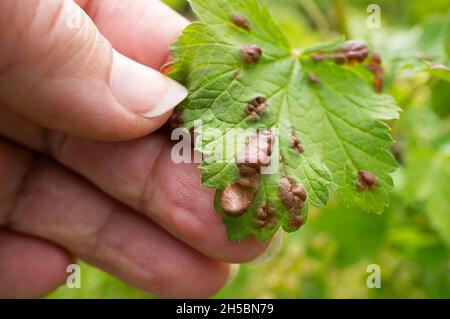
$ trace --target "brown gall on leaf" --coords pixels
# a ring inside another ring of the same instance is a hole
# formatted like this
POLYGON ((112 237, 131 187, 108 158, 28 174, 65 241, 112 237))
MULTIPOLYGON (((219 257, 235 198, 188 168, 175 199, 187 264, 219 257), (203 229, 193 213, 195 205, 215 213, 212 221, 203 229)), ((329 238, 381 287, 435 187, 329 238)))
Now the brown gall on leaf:
POLYGON ((299 229, 300 227, 304 225, 304 217, 301 215, 294 215, 291 220, 291 226, 295 228, 295 229, 299 229))
POLYGON ((370 172, 364 171, 359 171, 358 174, 356 185, 357 188, 360 192, 368 190, 370 191, 374 191, 378 185, 378 182, 376 176, 370 172))
POLYGON ((354 43, 349 43, 347 44, 343 47, 341 52, 345 55, 346 60, 350 62, 354 62, 361 63, 365 61, 369 54, 369 50, 367 46, 365 44, 358 42, 352 42, 354 43))
POLYGON ((255 168, 259 175, 261 168, 271 166, 271 160, 272 146, 274 141, 273 134, 270 130, 263 130, 252 136, 248 139, 243 150, 239 153, 236 160, 238 167, 242 164, 255 168))
POLYGON ((374 76, 374 86, 375 90, 377 93, 381 93, 383 88, 384 80, 384 70, 382 66, 382 60, 380 54, 376 53, 369 59, 369 60, 366 66, 373 74, 374 76))
POLYGON ((260 179, 261 175, 259 173, 252 176, 242 176, 238 178, 237 182, 242 185, 250 187, 258 188, 259 187, 260 179))
POLYGON ((271 131, 265 130, 259 132, 249 138, 244 149, 237 157, 237 164, 240 176, 236 181, 224 189, 219 195, 219 204, 226 215, 233 217, 238 217, 245 213, 246 210, 251 207, 259 188, 261 176, 261 169, 271 164, 270 156, 273 140, 273 136, 271 131))
POLYGON ((347 44, 336 52, 329 53, 325 53, 321 52, 312 55, 312 59, 316 61, 334 60, 338 64, 342 65, 347 64, 363 63, 369 55, 369 50, 365 44, 357 42, 353 42, 347 44))
POLYGON ((304 208, 306 199, 307 199, 307 194, 303 186, 297 183, 295 183, 288 178, 282 178, 280 182, 280 197, 282 201, 284 206, 288 211, 293 212, 297 212, 304 208))
POLYGON ((321 82, 317 75, 313 74, 309 74, 308 77, 308 79, 309 83, 313 84, 317 84, 321 82))
POLYGON ((292 138, 292 146, 295 152, 299 154, 303 153, 304 152, 304 148, 300 141, 298 137, 294 136, 292 138))
POLYGON ((256 228, 260 229, 265 228, 271 228, 276 226, 277 222, 276 210, 274 208, 270 207, 266 204, 265 204, 256 211, 256 215, 254 220, 254 224, 256 228))
POLYGON ((294 184, 292 187, 292 193, 302 201, 305 202, 307 198, 307 195, 305 190, 304 187, 299 184, 294 184))
POLYGON ((341 53, 336 54, 333 58, 333 60, 334 60, 336 64, 341 65, 345 64, 346 60, 345 54, 341 53))
POLYGON ((244 164, 238 164, 238 165, 240 176, 237 182, 242 185, 258 188, 259 187, 260 177, 260 169, 254 166, 255 165, 248 164, 242 163, 244 164))
POLYGON ((252 44, 254 45, 250 45, 242 47, 240 51, 240 54, 242 58, 246 64, 254 64, 258 63, 261 59, 263 53, 261 48, 257 45, 252 44))
POLYGON ((230 19, 233 24, 240 28, 247 30, 250 30, 250 23, 244 16, 237 14, 235 14, 230 17, 230 19))
POLYGON ((258 189, 254 187, 245 186, 236 182, 230 185, 223 190, 219 195, 219 204, 222 209, 226 215, 233 217, 238 217, 242 215, 246 210, 250 208, 256 196, 258 189))
POLYGON ((249 118, 253 120, 257 120, 259 119, 267 112, 268 106, 264 97, 258 97, 248 103, 245 111, 249 118))
POLYGON ((249 164, 242 163, 244 164, 239 164, 238 166, 241 178, 242 177, 253 177, 259 174, 259 169, 256 167, 249 164))
POLYGON ((250 207, 254 199, 259 188, 261 168, 270 165, 270 157, 269 155, 272 142, 272 135, 270 131, 261 131, 249 138, 243 151, 237 156, 237 164, 240 175, 236 182, 224 189, 219 195, 219 203, 224 212, 228 215, 233 216, 240 216, 250 207))

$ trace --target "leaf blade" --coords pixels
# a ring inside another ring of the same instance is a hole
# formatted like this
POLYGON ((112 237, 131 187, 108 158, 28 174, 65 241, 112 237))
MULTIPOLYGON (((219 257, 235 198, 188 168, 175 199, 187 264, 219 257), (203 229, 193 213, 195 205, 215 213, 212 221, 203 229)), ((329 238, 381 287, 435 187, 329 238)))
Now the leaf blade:
MULTIPOLYGON (((301 212, 305 222, 309 205, 320 207, 325 206, 332 191, 337 191, 338 197, 345 206, 357 206, 369 212, 379 213, 389 204, 389 191, 393 184, 390 175, 397 167, 389 149, 393 141, 389 134, 389 127, 381 121, 399 118, 400 109, 390 96, 375 93, 363 73, 363 65, 353 63, 341 65, 329 60, 317 61, 311 53, 327 48, 327 53, 342 47, 342 43, 321 45, 305 50, 305 55, 292 50, 286 38, 272 20, 266 8, 257 0, 238 1, 234 0, 190 0, 191 4, 200 21, 189 26, 174 47, 175 65, 172 76, 186 85, 191 93, 181 107, 187 128, 192 128, 194 120, 202 120, 203 126, 197 149, 208 155, 209 159, 202 164, 204 184, 220 192, 239 178, 239 171, 235 162, 245 143, 232 141, 230 154, 224 151, 231 136, 230 130, 261 129, 275 130, 276 141, 273 151, 281 160, 280 169, 272 174, 262 176, 256 196, 250 208, 240 217, 223 217, 230 240, 243 240, 254 235, 261 241, 270 238, 281 225, 287 232, 297 230, 292 224, 293 212, 286 208, 280 195, 280 180, 286 177, 303 186, 308 194, 307 206, 301 212), (258 209, 268 205, 276 210, 276 224, 258 229, 254 224, 258 209), (246 113, 247 105, 257 97, 263 97, 268 107, 267 112, 258 120, 250 120, 246 113), (254 43, 262 49, 262 59, 256 64, 245 63, 241 56, 241 48, 254 43), (360 171, 368 171, 376 176, 378 186, 370 191, 360 191, 356 186, 360 171), (249 29, 236 26, 230 18, 238 14, 249 22, 249 29), (293 147, 294 137, 300 141, 303 152, 296 151, 293 147), (310 79, 312 74, 319 79, 316 83, 310 79)), ((217 195, 215 202, 216 210, 221 211, 219 200, 217 195)), ((247 138, 251 133, 241 133, 247 138)))

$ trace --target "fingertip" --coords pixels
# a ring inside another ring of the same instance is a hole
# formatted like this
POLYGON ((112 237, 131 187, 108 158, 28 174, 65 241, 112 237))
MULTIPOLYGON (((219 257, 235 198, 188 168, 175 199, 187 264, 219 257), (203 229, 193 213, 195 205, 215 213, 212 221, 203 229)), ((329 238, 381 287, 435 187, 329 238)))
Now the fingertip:
MULTIPOLYGON (((137 114, 146 118, 155 119, 172 110, 187 97, 188 93, 186 88, 172 79, 150 68, 132 60, 114 50, 110 81, 111 92, 122 105, 137 114)), ((161 126, 165 123, 158 123, 161 126)))
POLYGON ((0 297, 13 298, 35 298, 43 296, 59 286, 67 279, 66 267, 73 261, 68 253, 56 246, 42 240, 26 236, 3 231, 0 231, 0 283, 0 297))
POLYGON ((169 112, 172 113, 174 108, 182 102, 188 96, 188 92, 186 88, 177 82, 169 78, 167 79, 168 83, 166 91, 162 97, 151 110, 142 115, 148 118, 153 118, 158 117, 169 112))
POLYGON ((202 277, 192 278, 187 282, 191 282, 195 281, 195 284, 182 284, 178 276, 177 281, 172 284, 172 288, 167 289, 159 294, 160 297, 167 298, 186 298, 191 299, 208 298, 213 296, 219 292, 225 287, 226 287, 231 280, 233 280, 236 275, 234 267, 227 263, 219 262, 202 257, 204 260, 204 267, 207 267, 208 271, 202 271, 202 277), (177 287, 177 289, 173 289, 173 287, 177 287))

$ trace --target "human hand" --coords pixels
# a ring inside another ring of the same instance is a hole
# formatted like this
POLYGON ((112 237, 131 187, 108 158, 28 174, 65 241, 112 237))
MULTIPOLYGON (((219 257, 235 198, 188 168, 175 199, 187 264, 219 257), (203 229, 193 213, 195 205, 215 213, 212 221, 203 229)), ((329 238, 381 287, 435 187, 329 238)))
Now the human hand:
POLYGON ((213 209, 213 192, 200 185, 200 174, 195 164, 175 165, 170 158, 171 143, 160 133, 149 135, 163 125, 171 114, 171 109, 187 95, 183 87, 156 71, 168 58, 170 45, 189 22, 156 0, 2 0, 0 7, 0 297, 39 297, 64 282, 67 276, 66 267, 76 257, 101 268, 142 289, 164 297, 204 297, 213 294, 225 284, 230 274, 230 264, 249 261, 262 253, 267 246, 252 240, 237 244, 228 242, 220 216, 213 209))

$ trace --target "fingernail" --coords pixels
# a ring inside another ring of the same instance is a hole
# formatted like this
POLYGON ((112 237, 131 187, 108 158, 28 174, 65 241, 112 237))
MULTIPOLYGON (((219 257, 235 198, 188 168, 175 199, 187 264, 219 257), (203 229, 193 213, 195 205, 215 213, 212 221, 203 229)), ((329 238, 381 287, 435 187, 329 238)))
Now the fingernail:
POLYGON ((252 265, 259 265, 268 263, 274 259, 280 252, 283 244, 284 232, 280 229, 273 237, 268 247, 264 253, 253 260, 245 264, 252 265))
POLYGON ((133 112, 142 116, 150 118, 157 117, 166 113, 174 108, 187 97, 188 93, 186 88, 172 79, 150 68, 132 60, 114 50, 113 57, 113 61, 110 80, 110 86, 112 93, 118 101, 120 103, 133 112))
POLYGON ((224 287, 226 287, 232 283, 235 280, 239 273, 240 267, 240 265, 238 264, 231 264, 230 266, 230 270, 228 279, 224 287))

